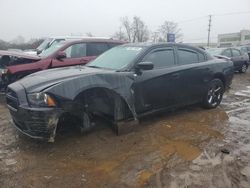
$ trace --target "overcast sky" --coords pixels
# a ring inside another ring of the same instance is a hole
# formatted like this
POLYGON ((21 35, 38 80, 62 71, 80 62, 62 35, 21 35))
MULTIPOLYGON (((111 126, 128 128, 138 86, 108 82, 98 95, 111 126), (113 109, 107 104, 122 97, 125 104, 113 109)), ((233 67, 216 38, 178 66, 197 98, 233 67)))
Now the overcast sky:
POLYGON ((89 31, 96 36, 111 36, 114 32, 118 30, 120 23, 120 18, 126 16, 131 18, 136 15, 140 17, 148 26, 151 31, 155 30, 166 20, 178 22, 183 34, 184 42, 197 42, 206 41, 208 25, 208 15, 212 13, 212 27, 211 36, 213 41, 216 41, 217 33, 224 33, 237 32, 242 29, 250 29, 250 4, 250 0, 0 0, 0 39, 9 41, 19 35, 23 36, 27 40, 32 38, 61 35, 80 34, 84 34, 89 31), (220 15, 234 12, 249 12, 246 14, 220 15))

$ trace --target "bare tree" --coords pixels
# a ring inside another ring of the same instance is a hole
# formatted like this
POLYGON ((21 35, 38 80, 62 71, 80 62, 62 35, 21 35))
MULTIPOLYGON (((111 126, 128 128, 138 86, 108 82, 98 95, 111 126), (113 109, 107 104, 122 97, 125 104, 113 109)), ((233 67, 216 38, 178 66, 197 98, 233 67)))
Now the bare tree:
POLYGON ((146 25, 145 24, 139 17, 135 16, 133 18, 133 22, 132 26, 133 30, 133 41, 131 42, 144 42, 148 40, 149 38, 149 31, 146 25))
POLYGON ((175 38, 178 42, 178 40, 181 40, 182 36, 181 29, 179 28, 177 23, 170 21, 166 21, 159 27, 158 34, 158 39, 156 40, 161 41, 163 41, 161 42, 167 41, 167 34, 171 33, 174 34, 175 34, 175 38))
POLYGON ((30 49, 34 49, 38 47, 43 41, 43 39, 31 39, 30 41, 23 43, 16 44, 16 43, 11 42, 7 42, 0 39, 0 50, 3 50, 12 49, 10 48, 15 49, 19 49, 23 50, 30 49))
POLYGON ((155 42, 159 41, 159 36, 160 38, 159 33, 158 31, 154 31, 156 32, 152 32, 151 36, 151 40, 154 42, 155 42))
POLYGON ((94 36, 91 32, 87 32, 86 35, 88 37, 94 37, 94 36))
POLYGON ((139 17, 135 16, 133 17, 133 21, 131 21, 126 17, 121 18, 121 25, 120 30, 113 35, 114 38, 117 38, 121 40, 125 40, 129 42, 144 42, 148 40, 149 38, 149 31, 146 25, 139 17))
POLYGON ((120 40, 127 41, 126 35, 125 34, 122 30, 122 26, 121 28, 120 26, 119 31, 115 32, 113 36, 112 37, 112 38, 120 40))
POLYGON ((11 43, 16 44, 21 44, 25 43, 25 40, 23 36, 20 35, 18 36, 11 41, 11 43))
POLYGON ((124 29, 127 36, 127 39, 130 43, 131 42, 133 29, 132 28, 132 22, 131 24, 128 18, 129 17, 123 17, 122 19, 121 17, 121 22, 122 26, 124 29))

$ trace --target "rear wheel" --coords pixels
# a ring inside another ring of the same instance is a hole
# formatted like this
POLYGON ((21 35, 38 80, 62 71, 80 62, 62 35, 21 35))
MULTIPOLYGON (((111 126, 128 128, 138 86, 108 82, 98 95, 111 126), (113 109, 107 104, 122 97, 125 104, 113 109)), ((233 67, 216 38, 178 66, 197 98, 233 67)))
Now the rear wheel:
POLYGON ((245 63, 244 63, 241 68, 239 72, 241 73, 245 73, 247 71, 248 65, 245 63))
POLYGON ((224 86, 223 82, 219 79, 212 79, 214 80, 210 81, 208 89, 206 94, 203 100, 203 106, 208 109, 215 108, 221 103, 224 92, 224 86))

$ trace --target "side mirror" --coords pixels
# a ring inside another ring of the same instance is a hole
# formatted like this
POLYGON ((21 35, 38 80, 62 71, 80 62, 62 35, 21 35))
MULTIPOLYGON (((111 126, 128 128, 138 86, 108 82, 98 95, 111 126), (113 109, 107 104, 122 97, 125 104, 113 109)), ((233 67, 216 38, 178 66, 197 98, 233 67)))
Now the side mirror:
POLYGON ((59 51, 56 56, 56 58, 60 60, 67 57, 66 53, 63 51, 59 51))
POLYGON ((154 68, 154 64, 151 62, 141 62, 137 64, 137 68, 141 70, 152 70, 154 68))

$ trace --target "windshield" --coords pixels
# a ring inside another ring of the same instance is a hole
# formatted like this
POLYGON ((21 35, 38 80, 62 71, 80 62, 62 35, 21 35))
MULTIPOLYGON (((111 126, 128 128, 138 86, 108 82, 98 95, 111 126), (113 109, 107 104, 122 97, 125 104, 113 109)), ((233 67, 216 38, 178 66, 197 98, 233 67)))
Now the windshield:
POLYGON ((48 38, 44 40, 37 48, 38 51, 42 51, 46 49, 51 41, 52 41, 52 38, 48 38))
POLYGON ((225 49, 214 48, 211 48, 207 49, 207 52, 212 55, 214 56, 217 55, 221 55, 221 52, 225 49))
POLYGON ((47 49, 45 50, 40 54, 39 55, 40 57, 45 58, 49 56, 55 52, 60 48, 63 46, 63 42, 58 42, 60 43, 55 43, 57 44, 53 45, 47 49))
POLYGON ((101 55, 93 61, 88 64, 87 66, 94 67, 110 69, 117 70, 121 69, 125 67, 129 64, 135 59, 142 49, 142 47, 135 47, 123 46, 119 46, 109 50, 101 55))

